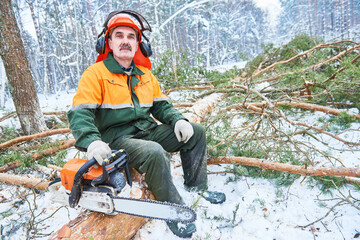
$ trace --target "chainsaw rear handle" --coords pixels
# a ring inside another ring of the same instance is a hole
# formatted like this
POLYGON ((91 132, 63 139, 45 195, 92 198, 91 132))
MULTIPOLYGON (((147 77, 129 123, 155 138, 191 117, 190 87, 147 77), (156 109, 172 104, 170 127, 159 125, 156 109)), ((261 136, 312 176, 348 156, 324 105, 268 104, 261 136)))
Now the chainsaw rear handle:
MULTIPOLYGON (((129 157, 127 153, 123 150, 113 151, 112 155, 103 161, 102 166, 103 170, 103 174, 98 178, 92 181, 92 185, 95 186, 105 182, 109 179, 109 174, 114 171, 124 169, 126 174, 126 178, 129 185, 132 186, 132 182, 128 165, 128 161, 129 157), (110 161, 116 159, 116 160, 109 164, 110 161)), ((75 175, 74 179, 73 184, 69 198, 69 204, 72 208, 78 205, 82 193, 83 187, 84 179, 83 175, 88 171, 90 167, 97 163, 96 159, 94 157, 88 161, 82 166, 80 168, 75 175)))
POLYGON ((95 187, 98 185, 105 183, 109 178, 110 174, 114 172, 115 171, 120 171, 124 169, 126 177, 126 179, 129 185, 132 186, 132 182, 130 173, 128 165, 129 156, 128 155, 124 150, 120 150, 118 151, 113 151, 112 155, 105 159, 102 164, 103 174, 91 182, 91 185, 95 187))

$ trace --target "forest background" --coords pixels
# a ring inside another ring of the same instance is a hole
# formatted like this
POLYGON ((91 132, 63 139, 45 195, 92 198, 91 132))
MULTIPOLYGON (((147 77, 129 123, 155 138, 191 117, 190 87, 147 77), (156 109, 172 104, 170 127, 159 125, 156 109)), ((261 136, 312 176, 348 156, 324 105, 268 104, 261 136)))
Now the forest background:
MULTIPOLYGON (((13 6, 25 49, 30 65, 37 91, 46 94, 56 93, 62 90, 75 89, 82 72, 96 59, 95 43, 98 35, 102 30, 102 24, 108 13, 114 10, 128 9, 138 11, 148 20, 153 30, 152 34, 146 34, 150 37, 154 55, 151 59, 155 68, 160 65, 159 61, 164 61, 164 57, 172 63, 172 68, 163 70, 173 72, 178 65, 178 57, 182 55, 186 58, 186 62, 192 66, 209 67, 242 61, 251 59, 264 50, 264 46, 271 43, 278 46, 287 42, 301 32, 313 36, 320 37, 325 41, 344 39, 358 39, 360 33, 356 30, 360 22, 360 2, 355 0, 290 0, 284 1, 236 0, 214 1, 209 0, 195 1, 166 1, 162 0, 112 1, 102 1, 88 0, 84 1, 36 0, 12 0, 13 6)), ((4 107, 5 100, 10 96, 4 68, 0 66, 0 107, 4 107)))

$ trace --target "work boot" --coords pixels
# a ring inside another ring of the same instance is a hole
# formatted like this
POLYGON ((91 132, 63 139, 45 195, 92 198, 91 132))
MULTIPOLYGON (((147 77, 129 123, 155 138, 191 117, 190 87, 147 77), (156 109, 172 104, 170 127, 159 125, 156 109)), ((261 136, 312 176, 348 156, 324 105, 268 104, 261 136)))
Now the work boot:
POLYGON ((225 194, 221 192, 211 191, 205 190, 207 191, 200 192, 199 195, 203 197, 206 200, 213 204, 220 204, 226 201, 226 196, 225 194))
POLYGON ((191 222, 191 223, 170 222, 166 222, 170 230, 177 236, 181 238, 190 238, 195 231, 196 233, 196 226, 195 224, 191 222))

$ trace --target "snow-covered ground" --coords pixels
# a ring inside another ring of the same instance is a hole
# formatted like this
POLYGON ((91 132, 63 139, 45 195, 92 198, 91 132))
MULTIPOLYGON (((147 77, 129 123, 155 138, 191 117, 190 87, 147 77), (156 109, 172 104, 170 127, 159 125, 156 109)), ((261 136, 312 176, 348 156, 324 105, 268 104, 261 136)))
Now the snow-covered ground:
MULTIPOLYGON (((193 235, 193 239, 257 239, 266 240, 297 239, 301 240, 306 239, 353 239, 360 230, 360 211, 348 204, 341 204, 330 211, 333 206, 340 202, 341 193, 333 189, 333 195, 324 195, 316 185, 311 185, 301 177, 288 187, 276 186, 273 180, 240 177, 233 181, 233 174, 215 173, 224 171, 226 166, 209 166, 209 190, 226 192, 227 200, 224 204, 212 205, 194 193, 187 192, 183 186, 182 167, 173 167, 173 180, 188 206, 193 206, 197 213, 197 232, 193 235), (317 220, 314 225, 307 227, 301 227, 317 220)), ((32 223, 36 223, 37 234, 47 234, 57 230, 74 218, 84 210, 61 207, 59 203, 52 203, 48 192, 33 193, 22 188, 0 184, 0 211, 1 239, 26 239, 26 231, 32 223), (19 195, 26 196, 22 201, 19 195), (35 220, 32 216, 36 216, 35 220)), ((162 220, 150 220, 135 236, 135 240, 166 239, 177 239, 162 220)), ((42 111, 65 111, 69 109, 74 92, 63 92, 59 94, 46 97, 39 95, 42 111)), ((338 155, 352 166, 358 166, 359 158, 358 152, 344 152, 338 151, 338 155)), ((353 197, 360 199, 359 191, 354 191, 353 185, 339 190, 347 196, 350 190, 353 197)), ((20 125, 13 118, 0 122, 0 126, 8 125, 17 127, 20 125)), ((76 156, 77 151, 72 147, 63 161, 67 161, 76 156)), ((13 111, 12 103, 8 101, 4 110, 0 110, 0 117, 6 112, 13 111)), ((174 155, 172 166, 178 166, 180 159, 178 155, 174 155)), ((352 128, 359 129, 359 124, 354 124, 352 128)), ((311 115, 302 119, 311 121, 311 115)), ((48 239, 46 236, 39 239, 48 239)))

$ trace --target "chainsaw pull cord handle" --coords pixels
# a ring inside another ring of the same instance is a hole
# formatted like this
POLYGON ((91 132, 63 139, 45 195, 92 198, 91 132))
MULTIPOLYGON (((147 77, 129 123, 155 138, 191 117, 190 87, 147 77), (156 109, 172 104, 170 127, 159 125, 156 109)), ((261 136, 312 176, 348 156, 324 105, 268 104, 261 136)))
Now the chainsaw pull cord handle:
POLYGON ((86 162, 77 172, 74 178, 73 185, 69 198, 69 206, 73 208, 78 205, 79 200, 82 193, 83 187, 83 183, 84 179, 83 174, 93 165, 97 162, 95 158, 92 158, 92 159, 86 162))

